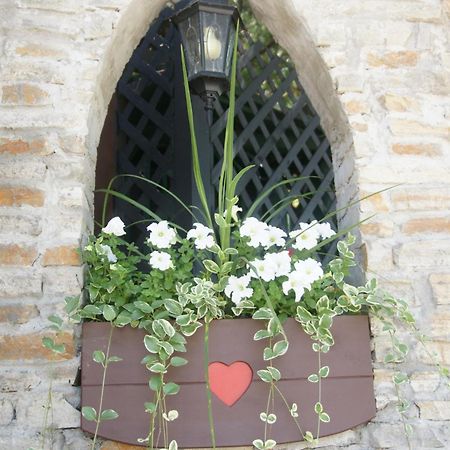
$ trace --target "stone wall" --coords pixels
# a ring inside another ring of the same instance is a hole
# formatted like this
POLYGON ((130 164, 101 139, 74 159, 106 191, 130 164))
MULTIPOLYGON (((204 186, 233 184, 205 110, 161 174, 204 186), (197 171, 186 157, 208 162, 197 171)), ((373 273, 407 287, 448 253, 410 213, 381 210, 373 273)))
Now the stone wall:
MULTIPOLYGON (((83 273, 76 250, 92 228, 94 172, 96 149, 109 100, 126 62, 151 22, 163 6, 165 0, 0 0, 0 437, 0 449, 38 448, 50 381, 53 377, 55 449, 88 449, 89 441, 79 430, 79 392, 72 384, 79 366, 76 331, 68 326, 62 337, 68 352, 55 362, 41 346, 41 336, 48 334, 46 316, 61 310, 64 296, 80 293, 83 273)), ((450 81, 449 24, 450 4, 449 0, 250 0, 255 12, 292 56, 312 103, 320 114, 333 150, 339 203, 400 184, 364 202, 343 220, 343 224, 375 214, 374 218, 360 226, 365 272, 377 275, 382 284, 410 301, 424 331, 432 337, 430 347, 446 364, 450 364, 450 194, 449 103, 450 81)), ((428 354, 418 347, 405 370, 415 375, 406 390, 413 400, 410 415, 416 430, 413 440, 414 449, 450 447, 450 396, 432 370, 428 354)), ((360 449, 405 448, 402 426, 396 414, 389 372, 380 366, 380 354, 386 343, 373 323, 376 388, 378 415, 370 424, 322 441, 323 447, 360 449)), ((104 443, 102 449, 126 448, 112 443, 104 443)))

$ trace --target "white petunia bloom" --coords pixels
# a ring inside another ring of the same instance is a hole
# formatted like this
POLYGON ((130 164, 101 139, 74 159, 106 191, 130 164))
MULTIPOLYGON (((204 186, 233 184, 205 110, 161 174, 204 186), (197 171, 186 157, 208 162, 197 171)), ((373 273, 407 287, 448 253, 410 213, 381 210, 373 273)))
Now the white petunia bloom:
POLYGON ((316 226, 314 226, 314 223, 310 224, 306 223, 300 223, 300 229, 290 232, 289 236, 296 239, 292 247, 299 250, 307 249, 311 249, 317 245, 319 237, 320 236, 316 226))
POLYGON ((206 249, 213 246, 215 243, 213 234, 213 230, 199 223, 194 223, 194 228, 188 231, 187 235, 187 239, 194 239, 194 244, 196 248, 201 250, 206 249))
POLYGON ((337 233, 332 229, 330 224, 327 222, 325 222, 320 224, 316 225, 316 227, 322 239, 326 239, 331 237, 337 233))
POLYGON ((174 267, 173 263, 171 259, 171 255, 169 253, 157 251, 153 251, 150 255, 150 258, 149 263, 151 267, 162 271, 165 271, 174 267))
POLYGON ((176 243, 176 233, 174 229, 169 226, 167 221, 164 220, 157 223, 155 222, 151 224, 147 227, 147 230, 150 231, 149 240, 152 245, 158 248, 163 249, 169 248, 176 243))
POLYGON ((275 245, 280 247, 284 246, 286 242, 284 238, 288 235, 284 231, 279 228, 269 225, 266 229, 265 233, 262 234, 261 241, 262 246, 267 249, 275 245))
POLYGON ((111 263, 115 263, 117 262, 117 258, 115 254, 112 251, 111 247, 109 245, 105 245, 101 244, 99 246, 101 250, 101 254, 107 257, 108 261, 111 263))
POLYGON ((266 259, 262 260, 260 259, 256 259, 250 263, 251 268, 250 269, 250 275, 254 278, 260 278, 267 282, 271 281, 275 279, 275 268, 271 261, 266 259))
POLYGON ((284 251, 277 253, 270 253, 266 254, 265 259, 273 268, 276 277, 287 276, 291 271, 291 259, 288 251, 284 251))
POLYGON ((253 294, 253 289, 248 286, 250 282, 250 275, 248 274, 240 277, 232 276, 229 277, 227 286, 225 288, 225 294, 238 306, 241 302, 241 301, 252 296, 253 294))
POLYGON ((110 220, 106 226, 106 227, 102 228, 102 231, 107 234, 113 234, 117 236, 122 236, 126 234, 124 230, 125 223, 124 225, 123 221, 119 218, 121 217, 116 216, 110 220))
POLYGON ((241 236, 250 238, 248 245, 255 248, 261 245, 261 240, 264 239, 265 235, 267 231, 267 225, 264 223, 253 217, 245 219, 240 228, 239 232, 241 236))
POLYGON ((312 283, 317 280, 323 276, 323 271, 321 263, 311 258, 307 258, 309 259, 297 261, 294 265, 295 271, 300 272, 305 280, 305 287, 309 289, 312 283))
POLYGON ((295 302, 299 302, 304 293, 305 289, 304 279, 302 274, 297 271, 289 273, 287 281, 283 282, 282 287, 284 294, 287 295, 292 289, 295 294, 295 302))

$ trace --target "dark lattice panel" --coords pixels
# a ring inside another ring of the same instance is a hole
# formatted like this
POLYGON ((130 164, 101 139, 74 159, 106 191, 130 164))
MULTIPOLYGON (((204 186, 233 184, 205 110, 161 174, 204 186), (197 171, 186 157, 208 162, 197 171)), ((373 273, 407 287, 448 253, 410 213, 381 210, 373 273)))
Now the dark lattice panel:
MULTIPOLYGON (((247 34, 240 43, 235 129, 235 171, 251 164, 257 165, 243 180, 239 188, 240 205, 245 210, 264 189, 280 181, 299 176, 309 177, 293 185, 276 188, 256 213, 262 218, 274 206, 289 196, 303 196, 292 200, 289 205, 272 223, 283 228, 294 228, 298 222, 321 218, 335 208, 334 182, 330 147, 320 125, 320 119, 312 107, 297 77, 294 67, 268 48, 253 42, 247 34)), ((162 184, 180 197, 188 204, 195 203, 191 176, 190 149, 179 58, 179 38, 175 28, 168 19, 174 12, 168 7, 153 24, 131 58, 118 85, 117 91, 119 99, 118 127, 121 142, 118 159, 118 172, 140 174, 162 184)), ((207 117, 194 98, 194 105, 198 131, 202 130, 199 140, 202 162, 210 198, 214 199, 222 160, 228 98, 224 95, 216 102, 210 136, 204 133, 209 128, 207 117)), ((141 182, 126 180, 120 184, 120 191, 148 206, 162 217, 181 222, 188 226, 189 218, 181 214, 180 208, 163 193, 141 182)), ((135 208, 119 200, 116 204, 116 211, 129 223, 145 219, 145 215, 137 213, 135 208)), ((139 241, 147 224, 137 225, 130 237, 139 241)), ((185 7, 188 0, 178 3, 177 8, 185 7)))

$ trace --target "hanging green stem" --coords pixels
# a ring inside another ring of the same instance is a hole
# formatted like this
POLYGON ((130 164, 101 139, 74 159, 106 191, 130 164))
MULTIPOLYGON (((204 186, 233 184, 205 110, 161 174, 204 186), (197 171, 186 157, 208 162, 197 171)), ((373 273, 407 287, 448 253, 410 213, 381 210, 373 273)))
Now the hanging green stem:
POLYGON ((214 422, 212 408, 212 397, 210 387, 208 367, 209 369, 209 322, 206 318, 205 323, 204 346, 204 373, 206 385, 207 400, 208 410, 208 415, 210 430, 212 448, 216 449, 216 444, 214 422))
POLYGON ((108 364, 111 344, 113 331, 114 328, 112 324, 110 324, 110 331, 107 345, 105 361, 104 363, 101 389, 99 405, 96 422, 96 426, 92 444, 91 450, 95 450, 96 440, 97 440, 98 432, 101 420, 101 414, 103 406, 104 391, 106 379, 106 375, 108 364))

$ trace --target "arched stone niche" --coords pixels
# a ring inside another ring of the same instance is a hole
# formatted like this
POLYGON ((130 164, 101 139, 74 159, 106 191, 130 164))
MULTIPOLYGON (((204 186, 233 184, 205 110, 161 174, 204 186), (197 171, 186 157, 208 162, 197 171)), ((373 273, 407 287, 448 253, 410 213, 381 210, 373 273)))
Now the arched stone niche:
MULTIPOLYGON (((327 67, 318 51, 304 18, 290 0, 281 0, 275 3, 268 1, 249 1, 257 18, 267 26, 281 46, 287 50, 295 65, 301 81, 313 105, 321 118, 321 122, 331 146, 333 158, 338 209, 343 207, 357 197, 357 184, 354 168, 354 155, 351 132, 346 115, 340 102, 327 67)), ((97 80, 94 97, 90 107, 88 123, 89 133, 88 144, 92 150, 97 147, 108 105, 124 67, 149 25, 167 3, 161 0, 146 2, 139 0, 132 0, 123 11, 105 50, 97 80)), ((352 208, 339 214, 340 227, 344 227, 358 222, 358 208, 352 208)))

